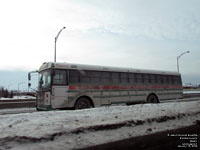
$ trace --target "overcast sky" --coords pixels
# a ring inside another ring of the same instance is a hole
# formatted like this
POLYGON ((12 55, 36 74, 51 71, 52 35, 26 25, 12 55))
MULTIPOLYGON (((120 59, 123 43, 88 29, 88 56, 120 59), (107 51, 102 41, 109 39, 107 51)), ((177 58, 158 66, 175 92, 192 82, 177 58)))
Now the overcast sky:
POLYGON ((16 0, 7 0, 5 1, 0 1, 0 16, 1 20, 0 27, 0 57, 0 75, 3 80, 0 81, 0 85, 7 86, 14 83, 14 84, 28 80, 21 78, 17 81, 10 78, 6 81, 5 71, 12 73, 21 71, 25 72, 38 69, 43 62, 50 61, 54 61, 54 39, 60 29, 64 26, 67 26, 61 33, 57 42, 57 61, 62 62, 79 63, 110 66, 127 67, 148 69, 177 71, 176 60, 177 56, 186 50, 191 52, 180 57, 180 70, 184 82, 200 83, 200 0, 167 0, 163 1, 159 0, 16 0))

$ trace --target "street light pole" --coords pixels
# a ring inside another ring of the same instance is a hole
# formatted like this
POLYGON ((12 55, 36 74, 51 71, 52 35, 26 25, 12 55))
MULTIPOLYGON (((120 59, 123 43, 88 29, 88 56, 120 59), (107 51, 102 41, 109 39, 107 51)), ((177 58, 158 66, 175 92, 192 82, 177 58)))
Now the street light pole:
POLYGON ((178 56, 177 57, 177 70, 179 73, 179 60, 181 56, 187 53, 190 53, 190 51, 186 51, 182 53, 178 56))
POLYGON ((58 33, 56 37, 55 38, 55 49, 54 58, 54 62, 56 62, 56 43, 59 36, 63 29, 67 28, 65 27, 63 27, 58 33))

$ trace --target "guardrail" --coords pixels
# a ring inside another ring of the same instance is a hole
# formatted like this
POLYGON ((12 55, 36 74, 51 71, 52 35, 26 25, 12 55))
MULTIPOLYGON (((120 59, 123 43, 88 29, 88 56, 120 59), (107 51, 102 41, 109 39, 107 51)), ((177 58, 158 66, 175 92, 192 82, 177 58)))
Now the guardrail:
POLYGON ((36 105, 36 99, 18 99, 14 100, 12 99, 10 100, 0 100, 0 109, 15 108, 20 108, 29 107, 27 108, 31 107, 35 107, 36 105))
POLYGON ((200 97, 200 93, 184 93, 183 96, 183 98, 187 98, 196 97, 200 97))

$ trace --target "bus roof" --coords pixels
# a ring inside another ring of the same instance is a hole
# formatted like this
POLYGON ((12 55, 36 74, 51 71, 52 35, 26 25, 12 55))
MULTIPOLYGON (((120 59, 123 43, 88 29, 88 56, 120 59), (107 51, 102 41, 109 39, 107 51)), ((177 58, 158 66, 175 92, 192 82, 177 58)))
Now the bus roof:
POLYGON ((82 64, 66 63, 50 62, 47 62, 43 63, 39 70, 39 72, 50 68, 64 69, 68 69, 83 70, 88 70, 99 71, 103 71, 120 72, 140 73, 155 74, 172 75, 180 75, 180 73, 172 71, 166 71, 154 70, 142 69, 126 68, 118 67, 102 66, 90 65, 82 64))

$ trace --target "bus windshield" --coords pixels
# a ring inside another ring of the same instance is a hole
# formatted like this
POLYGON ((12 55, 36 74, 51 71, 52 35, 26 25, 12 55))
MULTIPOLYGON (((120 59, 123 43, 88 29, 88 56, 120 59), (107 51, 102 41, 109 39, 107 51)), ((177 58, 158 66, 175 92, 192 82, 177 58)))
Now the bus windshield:
POLYGON ((50 70, 46 70, 39 73, 39 89, 43 89, 50 88, 51 82, 51 71, 50 70))

